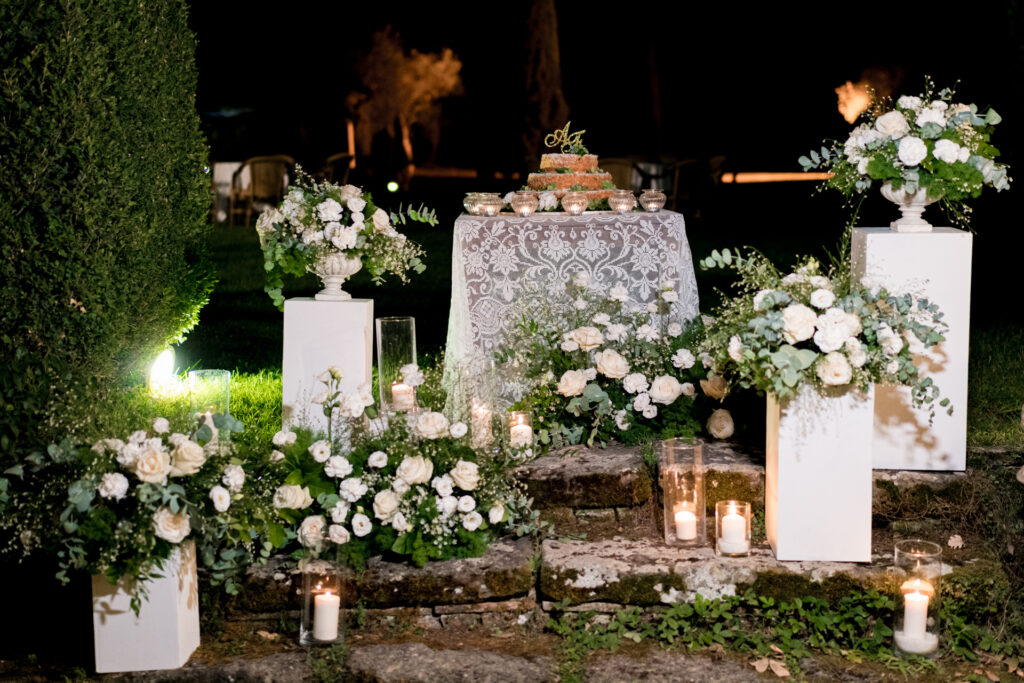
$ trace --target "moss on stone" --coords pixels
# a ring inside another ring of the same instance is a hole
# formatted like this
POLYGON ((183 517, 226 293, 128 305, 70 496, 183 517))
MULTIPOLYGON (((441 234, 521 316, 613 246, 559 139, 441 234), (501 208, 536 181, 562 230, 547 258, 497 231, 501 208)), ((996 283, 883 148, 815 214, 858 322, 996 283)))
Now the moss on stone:
POLYGON ((969 623, 984 624, 994 617, 1001 615, 1012 593, 1011 583, 1001 564, 996 560, 977 559, 955 568, 951 575, 944 576, 942 588, 944 599, 954 601, 953 611, 966 618, 969 623))
POLYGON ((705 473, 705 496, 707 512, 714 514, 714 505, 721 500, 734 500, 749 501, 757 508, 763 508, 764 500, 763 477, 753 477, 740 472, 719 471, 711 469, 705 473))
POLYGON ((673 589, 681 592, 686 590, 686 583, 683 577, 670 572, 645 574, 628 574, 620 575, 617 580, 594 586, 578 587, 571 585, 579 579, 580 575, 576 569, 553 571, 547 568, 541 571, 540 589, 544 597, 556 601, 566 600, 573 605, 591 602, 605 602, 626 605, 651 605, 662 604, 661 595, 669 593, 673 589))

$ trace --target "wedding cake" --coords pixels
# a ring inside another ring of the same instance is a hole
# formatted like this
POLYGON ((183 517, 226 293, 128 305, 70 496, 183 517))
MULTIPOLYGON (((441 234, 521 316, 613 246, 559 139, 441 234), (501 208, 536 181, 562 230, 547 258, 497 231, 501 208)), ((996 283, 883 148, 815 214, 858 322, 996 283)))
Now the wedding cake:
POLYGON ((598 166, 598 156, 590 153, 582 144, 582 131, 570 134, 568 122, 565 127, 545 137, 545 144, 549 147, 561 147, 561 153, 542 154, 539 172, 528 174, 527 186, 530 190, 541 191, 553 191, 559 199, 572 189, 585 191, 590 201, 598 201, 607 199, 615 188, 611 174, 603 171, 598 166))

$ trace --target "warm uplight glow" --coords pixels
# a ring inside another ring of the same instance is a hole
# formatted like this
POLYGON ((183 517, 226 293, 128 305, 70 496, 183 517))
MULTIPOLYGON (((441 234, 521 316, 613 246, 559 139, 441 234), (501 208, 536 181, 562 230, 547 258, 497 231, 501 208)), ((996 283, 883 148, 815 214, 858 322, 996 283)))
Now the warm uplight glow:
POLYGON ((399 187, 398 183, 394 181, 389 181, 386 186, 388 191, 393 193, 398 191, 399 187))
POLYGON ((166 348, 157 358, 152 365, 149 376, 149 391, 151 396, 158 397, 169 397, 180 395, 185 389, 184 383, 180 381, 175 373, 175 354, 173 348, 166 348))
POLYGON ((869 83, 861 81, 855 84, 849 81, 834 90, 838 97, 838 109, 848 123, 853 123, 871 104, 871 96, 869 92, 869 83))
POLYGON ((826 180, 833 177, 833 173, 821 172, 814 173, 796 172, 741 172, 737 173, 727 172, 722 174, 721 183, 732 184, 799 181, 815 181, 826 180))

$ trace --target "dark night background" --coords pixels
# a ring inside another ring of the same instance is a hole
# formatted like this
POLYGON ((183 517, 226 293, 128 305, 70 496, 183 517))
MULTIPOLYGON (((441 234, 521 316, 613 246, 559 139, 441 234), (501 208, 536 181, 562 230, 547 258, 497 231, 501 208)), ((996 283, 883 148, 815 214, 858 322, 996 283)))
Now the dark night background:
MULTIPOLYGON (((574 129, 585 128, 588 148, 605 158, 630 155, 705 160, 724 154, 726 171, 799 171, 796 159, 826 138, 844 139, 851 126, 838 114, 835 88, 873 66, 903 75, 894 95, 921 93, 926 73, 942 88, 960 81, 957 100, 993 107, 1004 117, 992 140, 1017 176, 1022 124, 1020 85, 1024 80, 1024 22, 1020 2, 1003 0, 948 8, 910 4, 861 5, 769 3, 745 6, 728 3, 621 3, 611 7, 590 3, 556 1, 563 90, 574 129)), ((526 25, 530 2, 268 4, 233 2, 192 2, 192 24, 198 38, 199 101, 214 159, 239 160, 254 154, 288 153, 313 168, 328 155, 345 150, 345 95, 361 86, 352 66, 369 48, 373 33, 390 25, 402 38, 405 48, 434 53, 449 47, 462 62, 463 95, 444 99, 437 164, 479 170, 482 178, 471 181, 415 179, 400 199, 426 202, 438 210, 442 227, 449 231, 466 190, 516 190, 523 180, 494 180, 492 171, 528 173, 524 150, 526 25), (252 111, 228 120, 205 115, 227 107, 252 111)), ((778 260, 835 246, 847 216, 838 193, 817 194, 810 182, 717 186, 707 174, 687 179, 690 198, 682 207, 695 260, 715 247, 753 244, 778 260)), ((1019 290, 1014 245, 1020 224, 1021 190, 1014 184, 1010 192, 987 191, 974 203, 974 322, 987 325, 1018 318, 1002 295, 1019 290)), ((386 152, 360 162, 351 180, 378 194, 397 166, 386 152)), ((874 190, 861 213, 859 225, 886 225, 895 212, 874 190)), ((948 224, 936 206, 926 215, 935 225, 948 224)), ((702 302, 717 283, 701 280, 702 302)), ((415 139, 417 163, 429 152, 415 139)), ((449 267, 444 254, 436 267, 449 267)))

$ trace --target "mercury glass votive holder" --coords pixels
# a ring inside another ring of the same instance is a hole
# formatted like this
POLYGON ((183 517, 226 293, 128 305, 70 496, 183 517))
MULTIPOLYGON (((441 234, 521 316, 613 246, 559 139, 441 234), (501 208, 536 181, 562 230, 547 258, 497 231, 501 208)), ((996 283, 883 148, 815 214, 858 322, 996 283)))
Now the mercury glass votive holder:
POLYGON ((480 213, 486 216, 494 216, 499 214, 504 203, 501 197, 495 193, 481 193, 480 204, 480 213))
POLYGON ((894 612, 893 633, 896 653, 929 656, 937 656, 939 649, 939 632, 941 560, 942 550, 938 544, 920 539, 909 539, 896 541, 894 553, 894 568, 899 586, 899 595, 894 612))
POLYGON ((719 556, 736 557, 749 555, 751 544, 751 503, 734 500, 724 500, 716 503, 716 552, 719 556))
POLYGON ((645 210, 651 212, 656 212, 660 210, 665 206, 667 199, 665 193, 660 190, 654 189, 647 189, 642 192, 639 202, 645 210))
POLYGON ((416 387, 406 381, 401 368, 417 363, 415 321, 414 317, 383 317, 376 319, 378 377, 379 385, 380 406, 383 413, 416 412, 416 387))
POLYGON ((343 641, 343 624, 341 606, 341 578, 337 566, 327 561, 311 557, 303 559, 300 564, 301 580, 301 615, 299 641, 303 647, 330 646, 343 641))
POLYGON ((664 534, 666 545, 700 546, 706 543, 706 514, 704 497, 703 464, 702 456, 703 441, 693 438, 676 438, 661 441, 659 445, 658 466, 664 513, 664 534))
POLYGON ((589 203, 586 193, 582 191, 569 191, 562 197, 561 202, 563 210, 570 215, 580 215, 585 211, 589 203))
POLYGON ((512 197, 510 203, 513 210, 518 216, 525 217, 529 216, 536 212, 539 206, 539 198, 537 192, 519 191, 512 197))
POLYGON ((608 199, 610 209, 619 213, 625 213, 632 210, 636 205, 636 199, 632 191, 624 189, 617 189, 612 192, 608 199))
POLYGON ((481 213, 480 202, 481 193, 471 192, 466 194, 463 203, 464 208, 470 215, 478 215, 481 213))

